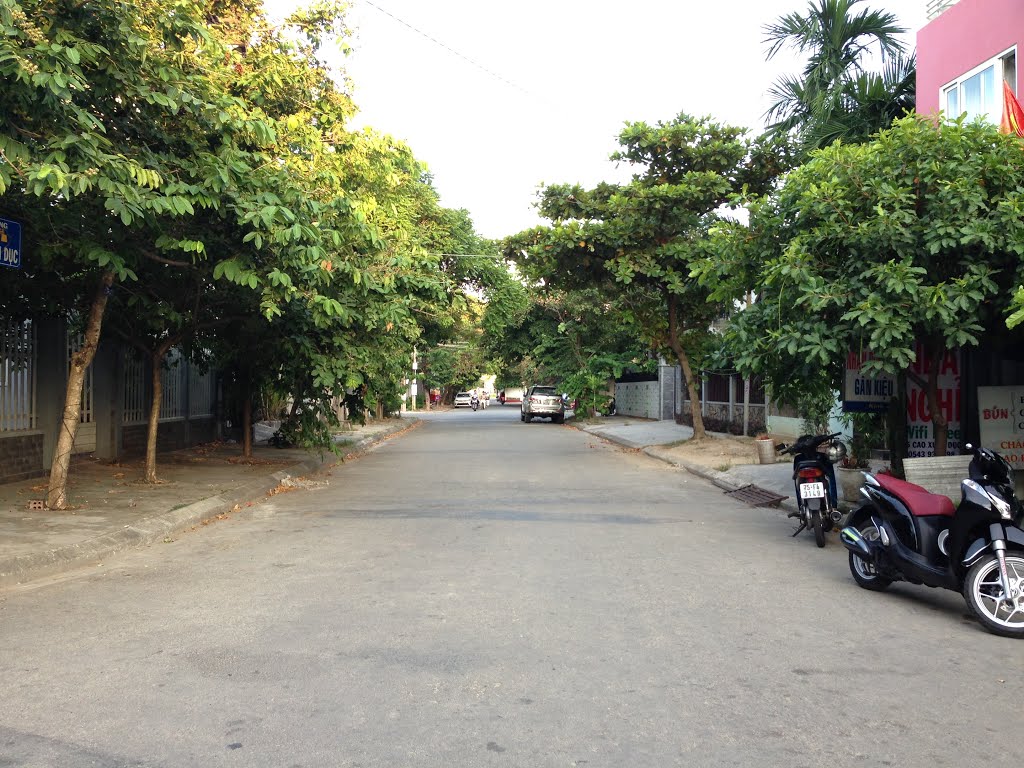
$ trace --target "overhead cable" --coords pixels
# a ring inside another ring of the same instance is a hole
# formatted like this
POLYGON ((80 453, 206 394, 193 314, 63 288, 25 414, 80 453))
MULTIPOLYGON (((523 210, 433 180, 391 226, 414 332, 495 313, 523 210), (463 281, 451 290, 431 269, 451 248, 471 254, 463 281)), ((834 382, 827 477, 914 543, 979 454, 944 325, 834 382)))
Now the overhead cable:
POLYGON ((395 15, 389 11, 381 7, 370 0, 364 0, 370 7, 387 16, 455 56, 462 59, 471 65, 497 80, 534 98, 531 92, 516 83, 489 69, 471 58, 395 15))

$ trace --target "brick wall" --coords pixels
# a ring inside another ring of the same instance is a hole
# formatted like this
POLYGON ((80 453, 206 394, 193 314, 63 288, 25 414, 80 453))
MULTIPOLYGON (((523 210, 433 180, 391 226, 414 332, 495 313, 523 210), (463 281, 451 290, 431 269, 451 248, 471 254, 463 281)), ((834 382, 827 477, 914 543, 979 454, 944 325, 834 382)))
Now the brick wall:
POLYGON ((47 474, 43 464, 43 433, 0 433, 0 483, 13 482, 34 477, 38 477, 47 474))

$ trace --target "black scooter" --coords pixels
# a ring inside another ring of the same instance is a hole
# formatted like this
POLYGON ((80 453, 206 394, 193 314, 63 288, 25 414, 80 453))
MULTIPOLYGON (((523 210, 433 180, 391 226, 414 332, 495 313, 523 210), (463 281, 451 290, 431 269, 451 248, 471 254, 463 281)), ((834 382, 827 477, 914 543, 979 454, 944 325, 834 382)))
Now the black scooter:
POLYGON ((779 444, 776 448, 783 454, 794 455, 794 466, 793 477, 798 509, 787 516, 799 518, 800 524, 793 534, 794 537, 807 528, 812 528, 816 543, 819 548, 826 546, 825 533, 829 531, 841 520, 842 516, 838 509, 835 473, 832 464, 842 459, 845 454, 845 446, 836 439, 841 433, 824 435, 803 435, 792 445, 779 444))
POLYGON ((852 513, 839 538, 849 551, 850 570, 857 583, 867 590, 882 591, 898 580, 961 592, 976 617, 989 632, 1010 637, 1024 637, 1024 532, 1021 528, 1024 508, 1014 495, 1013 470, 999 454, 984 448, 967 447, 973 454, 968 478, 961 482, 962 500, 956 509, 948 497, 928 492, 923 487, 885 475, 865 474, 865 484, 861 491, 867 501, 852 513))

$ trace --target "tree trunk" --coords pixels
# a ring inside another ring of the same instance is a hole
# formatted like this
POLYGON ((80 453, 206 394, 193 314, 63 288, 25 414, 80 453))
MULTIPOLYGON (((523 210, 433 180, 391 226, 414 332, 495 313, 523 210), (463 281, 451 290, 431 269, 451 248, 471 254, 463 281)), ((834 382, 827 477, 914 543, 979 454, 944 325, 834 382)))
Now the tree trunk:
POLYGON ((81 403, 86 370, 94 358, 99 342, 103 316, 114 276, 112 272, 105 272, 101 278, 93 299, 85 331, 83 348, 72 355, 61 424, 51 466, 46 501, 48 509, 63 510, 67 505, 67 481, 75 437, 81 416, 81 403))
POLYGON ((938 378, 945 351, 942 344, 938 343, 930 348, 931 358, 929 362, 927 385, 927 394, 931 418, 933 426, 934 446, 934 456, 946 456, 948 441, 948 421, 938 401, 938 378))
POLYGON ((677 300, 671 293, 668 297, 670 344, 678 360, 689 395, 693 423, 694 439, 700 439, 707 437, 700 408, 700 395, 693 374, 688 357, 679 340, 677 310, 677 300))
POLYGON ((907 376, 902 372, 897 375, 897 397, 891 402, 889 412, 890 448, 890 466, 896 476, 905 477, 903 466, 903 460, 907 455, 908 444, 907 431, 907 376))
POLYGON ((157 442, 158 436, 160 410, 162 401, 162 374, 163 362, 169 348, 164 344, 151 353, 151 385, 152 395, 150 411, 148 422, 144 482, 153 484, 158 482, 156 467, 157 442))
POLYGON ((252 458, 253 454, 253 444, 252 435, 253 431, 252 418, 252 397, 248 387, 246 387, 247 392, 243 404, 242 443, 243 456, 246 458, 252 458))

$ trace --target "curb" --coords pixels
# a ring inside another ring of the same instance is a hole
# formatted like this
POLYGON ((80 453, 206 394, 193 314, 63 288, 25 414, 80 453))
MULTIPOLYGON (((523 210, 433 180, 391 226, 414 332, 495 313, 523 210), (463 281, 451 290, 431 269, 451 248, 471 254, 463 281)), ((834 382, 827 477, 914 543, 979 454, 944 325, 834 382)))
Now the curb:
MULTIPOLYGON (((692 474, 708 481, 725 492, 734 491, 748 483, 736 483, 725 474, 704 466, 669 456, 661 450, 661 446, 638 446, 634 443, 588 430, 583 427, 576 427, 579 429, 609 442, 628 448, 641 450, 644 454, 664 462, 676 468, 683 469, 692 474)), ((797 504, 788 498, 780 502, 776 510, 789 512, 797 511, 797 504)))
POLYGON ((221 494, 165 512, 143 518, 119 530, 49 551, 0 559, 0 589, 16 586, 28 581, 55 575, 76 569, 123 551, 152 544, 166 537, 231 511, 235 505, 261 498, 288 478, 310 474, 351 458, 357 458, 373 446, 400 432, 419 426, 422 422, 416 419, 407 424, 397 425, 359 440, 340 456, 332 454, 310 458, 267 476, 221 494))
POLYGON ((725 474, 698 464, 670 457, 660 451, 660 446, 650 446, 643 449, 645 454, 676 467, 684 469, 690 473, 710 481, 717 487, 727 492, 735 491, 742 486, 734 482, 725 474))

